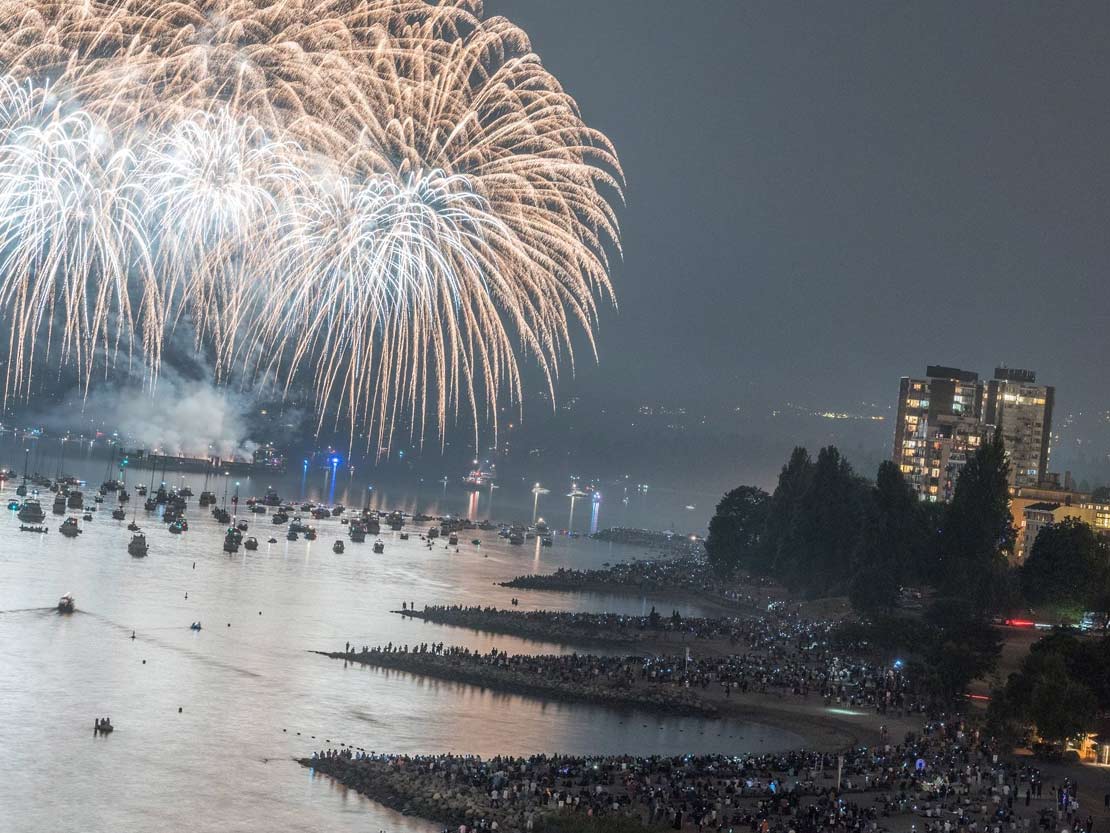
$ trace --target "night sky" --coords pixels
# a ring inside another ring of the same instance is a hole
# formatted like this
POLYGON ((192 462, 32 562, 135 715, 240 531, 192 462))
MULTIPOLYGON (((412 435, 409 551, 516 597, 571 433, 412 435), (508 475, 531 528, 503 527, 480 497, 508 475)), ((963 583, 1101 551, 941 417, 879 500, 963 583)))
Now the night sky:
POLYGON ((587 120, 615 141, 627 177, 627 207, 621 212, 625 258, 614 271, 620 311, 605 310, 600 330, 601 367, 583 366, 567 389, 595 398, 685 401, 759 408, 785 400, 814 407, 851 408, 864 401, 893 406, 899 375, 922 373, 927 362, 957 365, 989 374, 997 363, 1036 369, 1041 382, 1057 385, 1060 410, 1104 409, 1107 308, 1110 120, 1107 101, 1110 6, 1104 4, 964 3, 878 4, 633 0, 486 0, 486 14, 507 16, 526 30, 545 64, 578 101, 587 120))

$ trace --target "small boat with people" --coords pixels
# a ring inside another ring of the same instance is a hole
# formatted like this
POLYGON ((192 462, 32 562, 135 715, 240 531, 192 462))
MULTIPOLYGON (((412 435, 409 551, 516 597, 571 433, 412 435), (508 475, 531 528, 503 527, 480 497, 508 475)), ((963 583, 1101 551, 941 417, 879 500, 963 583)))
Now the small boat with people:
POLYGON ((44 525, 25 525, 21 524, 19 528, 21 532, 27 532, 41 534, 46 534, 49 530, 44 525))
POLYGON ((259 546, 258 540, 252 536, 247 538, 243 541, 243 545, 246 550, 253 551, 257 550, 259 546))
POLYGON ((132 538, 128 545, 128 551, 130 555, 137 557, 145 557, 148 553, 148 545, 144 534, 137 532, 132 538))
POLYGON ((116 520, 123 520, 127 517, 125 512, 122 508, 118 508, 113 510, 111 514, 112 518, 116 520))
POLYGON ((317 539, 317 533, 314 527, 307 527, 304 531, 304 536, 306 540, 313 541, 317 539))
POLYGON ((374 543, 373 548, 374 553, 379 554, 383 553, 385 547, 384 542, 379 539, 374 543))
POLYGON ((130 531, 135 532, 139 531, 141 528, 134 520, 128 524, 127 529, 130 531))
POLYGON ((87 512, 82 515, 82 519, 85 521, 92 521, 93 519, 93 515, 91 512, 87 512))
POLYGON ((73 538, 81 534, 83 530, 79 528, 77 520, 75 517, 69 517, 61 524, 58 531, 64 536, 73 538))
POLYGON ((19 509, 17 516, 19 520, 27 523, 38 524, 45 520, 46 515, 39 501, 33 498, 27 498, 23 502, 19 509))
POLYGON ((196 621, 190 624, 190 630, 197 631, 202 630, 201 622, 196 621))
POLYGON ((168 525, 168 531, 172 534, 182 534, 187 528, 183 519, 178 519, 168 525))
POLYGON ((337 540, 333 543, 332 548, 333 552, 339 554, 345 552, 345 546, 342 540, 337 540))
POLYGON ((399 539, 403 541, 405 541, 409 540, 410 536, 411 535, 407 532, 401 532, 399 535, 399 539))
POLYGON ((299 536, 297 532, 293 529, 289 529, 285 538, 289 541, 294 541, 298 540, 299 536))
POLYGON ((72 593, 66 593, 60 597, 57 606, 57 611, 60 613, 72 613, 75 609, 75 599, 72 593))
POLYGON ((66 498, 63 492, 58 492, 55 496, 52 506, 52 512, 56 515, 65 515, 67 507, 66 498))
POLYGON ((112 733, 115 730, 109 718, 97 718, 94 725, 94 734, 100 734, 104 735, 112 733))

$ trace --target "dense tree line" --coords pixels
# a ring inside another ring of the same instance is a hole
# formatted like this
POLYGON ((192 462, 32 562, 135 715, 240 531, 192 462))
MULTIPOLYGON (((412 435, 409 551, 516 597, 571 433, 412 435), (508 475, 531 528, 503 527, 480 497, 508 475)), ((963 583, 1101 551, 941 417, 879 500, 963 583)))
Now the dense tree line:
POLYGON ((913 584, 929 584, 942 596, 961 599, 981 615, 1006 601, 1006 554, 1012 550, 1014 537, 1008 505, 1007 464, 1000 434, 983 443, 964 467, 949 504, 920 502, 896 465, 888 460, 880 465, 873 484, 858 475, 835 447, 821 448, 815 461, 805 448, 796 448, 782 469, 775 490, 770 495, 755 486, 741 486, 725 495, 710 523, 706 546, 709 562, 724 576, 739 569, 775 578, 789 588, 812 596, 848 594, 858 610, 870 613, 889 611, 896 605, 900 588, 913 584))

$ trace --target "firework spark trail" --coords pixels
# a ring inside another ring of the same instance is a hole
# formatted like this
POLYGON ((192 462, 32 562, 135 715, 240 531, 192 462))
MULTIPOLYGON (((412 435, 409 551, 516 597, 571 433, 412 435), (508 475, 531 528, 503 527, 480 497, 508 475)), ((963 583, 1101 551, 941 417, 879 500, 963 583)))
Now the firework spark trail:
POLYGON ((581 328, 593 347, 598 297, 612 300, 606 252, 620 252, 614 201, 621 199, 622 173, 610 141, 583 122, 576 104, 532 53, 526 34, 503 18, 483 19, 480 0, 354 0, 339 5, 331 0, 195 0, 174 4, 145 0, 0 0, 0 309, 10 326, 4 396, 29 394, 36 364, 53 357, 88 379, 138 349, 155 378, 165 341, 176 326, 191 326, 196 344, 213 355, 217 380, 237 372, 281 379, 287 391, 297 377, 312 376, 319 422, 344 419, 380 453, 403 425, 419 440, 430 425, 441 437, 463 407, 496 425, 498 400, 520 400, 519 353, 536 361, 553 391, 561 360, 573 367, 572 333, 581 328))

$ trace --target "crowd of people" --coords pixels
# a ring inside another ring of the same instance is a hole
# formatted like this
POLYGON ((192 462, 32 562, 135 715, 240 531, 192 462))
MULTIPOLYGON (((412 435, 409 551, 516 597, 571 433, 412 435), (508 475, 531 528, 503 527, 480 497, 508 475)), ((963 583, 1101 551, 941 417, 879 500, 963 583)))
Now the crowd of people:
POLYGON ((349 748, 322 751, 301 762, 398 809, 451 825, 461 833, 498 830, 513 833, 543 830, 547 819, 623 816, 681 831, 752 831, 756 833, 873 833, 891 830, 918 830, 924 833, 1031 833, 1035 830, 1091 831, 1094 823, 1075 782, 1063 779, 1051 784, 1038 767, 1006 759, 994 742, 956 720, 932 722, 898 742, 886 738, 875 747, 857 747, 838 754, 799 751, 731 756, 634 757, 630 756, 584 757, 539 755, 529 757, 415 756, 379 755, 349 748))
POLYGON ((633 589, 639 592, 693 592, 706 600, 737 607, 764 607, 769 593, 775 589, 772 583, 759 577, 734 577, 729 580, 723 579, 710 568, 704 556, 704 549, 673 558, 631 560, 598 569, 586 570, 559 568, 552 573, 519 576, 500 584, 512 588, 576 592, 633 589))
POLYGON ((351 661, 421 673, 508 690, 561 696, 587 701, 666 707, 670 710, 709 714, 717 712, 721 697, 752 693, 824 698, 825 702, 901 715, 923 711, 903 670, 880 662, 837 654, 828 644, 826 627, 806 624, 801 618, 792 620, 793 628, 767 619, 754 619, 746 623, 744 651, 720 656, 662 655, 632 656, 606 656, 582 653, 533 655, 508 654, 495 648, 486 653, 440 643, 352 647, 348 644, 342 655, 351 661))

